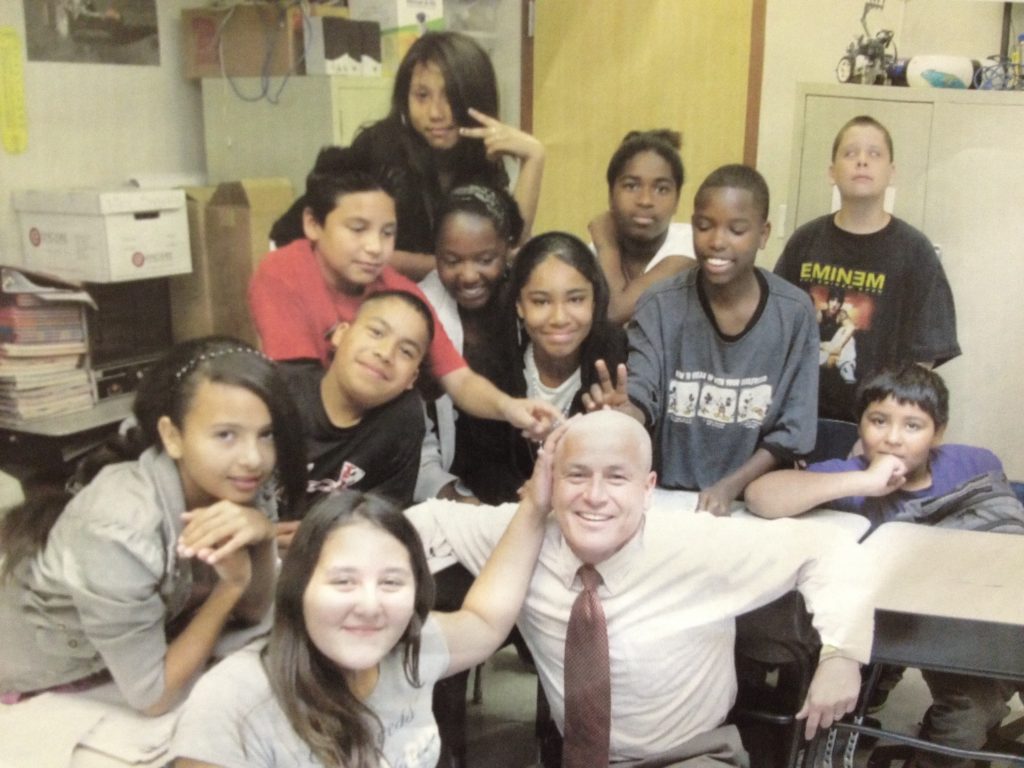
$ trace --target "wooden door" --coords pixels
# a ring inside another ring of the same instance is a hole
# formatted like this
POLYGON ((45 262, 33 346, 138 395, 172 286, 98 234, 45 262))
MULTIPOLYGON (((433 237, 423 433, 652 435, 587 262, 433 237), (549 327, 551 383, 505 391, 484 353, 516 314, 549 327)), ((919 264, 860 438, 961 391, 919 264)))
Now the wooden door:
POLYGON ((586 223, 609 203, 604 173, 613 150, 629 130, 667 127, 682 131, 686 176, 677 220, 690 220, 693 193, 702 179, 719 164, 754 160, 756 153, 765 0, 535 0, 533 7, 532 130, 549 148, 536 232, 562 228, 586 238, 586 223))

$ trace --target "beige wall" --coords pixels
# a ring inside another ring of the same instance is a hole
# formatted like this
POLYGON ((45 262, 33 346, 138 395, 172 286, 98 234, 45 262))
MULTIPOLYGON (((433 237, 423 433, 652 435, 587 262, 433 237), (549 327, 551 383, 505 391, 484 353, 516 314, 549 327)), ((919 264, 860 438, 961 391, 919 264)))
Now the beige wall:
MULTIPOLYGON (((1024 478, 1024 451, 1019 448, 1024 421, 1011 395, 1013 383, 1024 378, 1024 355, 1019 344, 1003 345, 1003 338, 1016 339, 1021 323, 1016 316, 1024 264, 1007 254, 1020 253, 1019 243, 1005 228, 993 227, 972 234, 961 227, 958 231, 925 232, 944 245, 944 260, 957 305, 962 357, 940 368, 950 387, 952 418, 945 438, 952 442, 968 442, 996 449, 1012 478, 1024 478), (996 255, 998 282, 1003 288, 993 292, 993 277, 982 268, 992 260, 970 266, 980 252, 996 255), (989 315, 1004 319, 1002 327, 994 327, 989 315)), ((759 260, 765 267, 773 266, 787 238, 785 209, 791 200, 790 179, 793 157, 795 99, 798 82, 835 83, 834 65, 858 30, 863 4, 862 0, 769 0, 758 161, 773 194, 772 215, 775 224, 771 241, 759 260), (833 21, 810 28, 809 18, 827 18, 833 21)), ((934 53, 964 55, 980 60, 999 51, 1002 22, 1002 3, 961 0, 889 0, 885 12, 873 11, 867 21, 872 32, 883 27, 895 30, 899 57, 934 53)), ((969 156, 939 157, 930 159, 940 170, 955 160, 958 168, 971 167, 969 156)), ((1019 6, 1014 15, 1014 29, 1024 32, 1024 14, 1019 6)), ((995 205, 978 197, 979 215, 989 215, 995 205)), ((975 220, 970 211, 955 210, 958 222, 975 220)), ((900 148, 896 147, 897 186, 900 178, 900 148)), ((1024 175, 1024 166, 1013 176, 1024 175)))
POLYGON ((695 185, 719 164, 742 161, 746 111, 751 15, 750 0, 719 0, 715 3, 687 0, 586 0, 587 14, 576 13, 582 0, 540 0, 537 7, 534 64, 533 131, 547 145, 548 157, 535 232, 559 228, 588 239, 586 224, 609 204, 605 175, 607 163, 623 136, 630 130, 669 128, 682 132, 682 155, 687 175, 676 219, 689 221, 695 185))
MULTIPOLYGON (((797 82, 835 82, 835 65, 851 41, 861 32, 860 21, 864 6, 863 0, 769 0, 767 7, 765 53, 757 165, 768 181, 772 196, 773 235, 760 260, 766 267, 774 264, 789 233, 785 231, 783 211, 788 202, 796 89, 797 82)), ((1002 20, 1002 3, 965 0, 889 0, 884 10, 873 10, 866 18, 871 33, 883 28, 895 30, 899 57, 936 53, 964 55, 981 60, 999 51, 1002 20)))

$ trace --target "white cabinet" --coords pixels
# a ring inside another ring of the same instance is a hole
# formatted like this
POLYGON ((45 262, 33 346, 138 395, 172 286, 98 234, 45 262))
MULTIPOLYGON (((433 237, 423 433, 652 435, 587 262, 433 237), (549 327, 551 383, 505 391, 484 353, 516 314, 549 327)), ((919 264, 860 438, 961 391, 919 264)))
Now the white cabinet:
POLYGON ((955 298, 962 356, 938 369, 949 386, 951 418, 946 440, 989 447, 1003 459, 1011 479, 1024 479, 1024 254, 1024 93, 838 85, 804 85, 798 96, 790 190, 797 190, 786 231, 830 210, 832 194, 827 174, 834 134, 851 116, 869 113, 889 127, 895 143, 895 214, 924 231, 938 248, 955 298))
POLYGON ((260 176, 285 176, 291 180, 297 194, 305 190, 305 180, 321 147, 328 145, 348 145, 360 126, 383 118, 388 112, 392 87, 391 78, 320 76, 291 76, 280 90, 280 79, 269 80, 269 95, 273 100, 253 98, 263 87, 260 78, 203 78, 202 84, 204 131, 208 175, 210 183, 260 176))

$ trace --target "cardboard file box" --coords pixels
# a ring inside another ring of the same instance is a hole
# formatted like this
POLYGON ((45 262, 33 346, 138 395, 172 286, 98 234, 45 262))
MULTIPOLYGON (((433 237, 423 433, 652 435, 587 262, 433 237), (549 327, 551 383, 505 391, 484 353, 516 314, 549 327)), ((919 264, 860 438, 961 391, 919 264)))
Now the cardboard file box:
POLYGON ((255 2, 235 4, 228 8, 190 8, 182 10, 182 38, 185 78, 282 76, 290 74, 303 74, 304 30, 316 17, 349 17, 349 8, 316 4, 306 6, 309 15, 304 14, 302 6, 255 2))
POLYGON ((185 187, 189 236, 193 268, 191 273, 170 278, 169 283, 173 340, 177 342, 214 333, 215 327, 216 301, 210 284, 209 265, 210 257, 206 249, 205 225, 206 219, 206 206, 216 191, 216 186, 185 187))
POLYGON ((116 282, 153 278, 185 273, 192 270, 184 192, 180 190, 124 189, 35 190, 15 192, 12 199, 17 215, 25 267, 71 281, 116 282))
POLYGON ((212 304, 212 332, 234 336, 255 344, 258 340, 249 315, 247 293, 249 281, 256 266, 269 250, 269 232, 275 220, 289 208, 295 198, 292 185, 287 178, 253 178, 219 184, 205 208, 205 263, 197 265, 197 270, 205 275, 212 304))

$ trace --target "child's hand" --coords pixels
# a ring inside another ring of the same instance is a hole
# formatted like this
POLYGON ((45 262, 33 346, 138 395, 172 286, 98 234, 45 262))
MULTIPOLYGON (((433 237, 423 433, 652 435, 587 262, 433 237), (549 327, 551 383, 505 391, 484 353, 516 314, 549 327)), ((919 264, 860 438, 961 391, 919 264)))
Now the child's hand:
POLYGON ((533 136, 514 127, 506 124, 473 108, 469 108, 468 113, 483 127, 459 127, 460 136, 483 140, 488 159, 493 159, 502 155, 508 155, 523 160, 540 158, 544 157, 544 145, 533 136))
MULTIPOLYGON (((600 213, 591 220, 588 224, 588 231, 600 258, 603 249, 608 246, 616 246, 616 239, 617 235, 614 221, 610 209, 600 213)), ((614 253, 618 256, 617 247, 614 253)), ((621 264, 619 268, 621 271, 621 264)))
POLYGON ((222 583, 231 585, 244 592, 248 588, 252 578, 252 562, 248 548, 242 548, 227 554, 222 554, 212 568, 222 583))
POLYGON ((186 524, 179 538, 177 548, 179 556, 189 558, 194 557, 211 566, 215 566, 224 558, 249 546, 272 540, 275 534, 273 525, 263 513, 253 508, 241 506, 232 502, 222 500, 211 505, 182 513, 182 518, 186 524))
POLYGON ((292 542, 301 521, 283 521, 275 524, 275 535, 279 557, 283 558, 292 542))
POLYGON ((589 392, 583 393, 582 400, 587 412, 608 408, 625 412, 625 408, 631 405, 627 392, 627 368, 625 364, 619 364, 616 371, 617 382, 613 385, 608 367, 604 360, 596 360, 595 369, 598 379, 597 383, 591 385, 589 392))
POLYGON ((563 415, 561 411, 546 401, 522 398, 506 398, 501 409, 503 418, 513 426, 519 428, 523 437, 528 440, 538 441, 542 440, 562 421, 563 415))
POLYGON ((877 454, 864 472, 865 486, 862 495, 874 497, 887 495, 901 488, 906 482, 907 467, 903 460, 895 456, 887 454, 877 454))
POLYGON ((716 516, 729 516, 731 512, 731 504, 739 496, 739 490, 733 490, 724 479, 699 493, 696 510, 708 512, 716 516))

